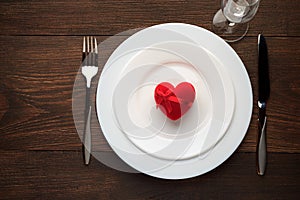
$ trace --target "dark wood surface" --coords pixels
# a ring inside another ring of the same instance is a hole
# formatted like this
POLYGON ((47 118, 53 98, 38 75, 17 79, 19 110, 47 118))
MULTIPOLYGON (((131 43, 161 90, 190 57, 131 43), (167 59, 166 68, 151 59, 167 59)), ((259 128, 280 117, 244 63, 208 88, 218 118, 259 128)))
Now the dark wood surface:
MULTIPOLYGON (((146 199, 297 199, 300 195, 300 81, 300 7, 298 1, 288 0, 262 1, 258 12, 253 20, 248 34, 241 42, 231 44, 245 64, 252 83, 254 98, 253 118, 245 138, 235 153, 223 164, 205 175, 186 180, 174 181, 160 180, 141 174, 129 174, 111 169, 94 159, 88 168, 82 164, 81 143, 74 124, 72 112, 72 96, 73 86, 81 61, 81 53, 82 35, 96 35, 99 43, 111 36, 129 29, 145 27, 166 22, 183 22, 197 25, 211 30, 211 19, 220 6, 220 0, 159 0, 91 1, 87 0, 75 1, 66 0, 49 2, 35 1, 10 1, 0 2, 0 166, 0 199, 146 199), (257 33, 263 33, 266 37, 269 49, 271 93, 268 109, 268 166, 266 175, 262 177, 257 176, 255 170, 255 152, 257 128, 256 120, 257 112, 256 106, 257 92, 257 33)), ((125 33, 118 36, 119 40, 103 53, 109 55, 115 46, 129 36, 125 33)), ((104 139, 95 144, 100 151, 110 151, 104 139)))

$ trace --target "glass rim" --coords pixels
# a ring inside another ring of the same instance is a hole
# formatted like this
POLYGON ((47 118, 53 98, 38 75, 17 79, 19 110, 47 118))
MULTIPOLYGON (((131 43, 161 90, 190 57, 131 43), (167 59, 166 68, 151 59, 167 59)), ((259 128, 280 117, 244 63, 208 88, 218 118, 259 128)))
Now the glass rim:
MULTIPOLYGON (((247 7, 252 6, 258 4, 261 0, 244 0, 246 1, 250 4, 246 6, 249 6, 247 7), (253 3, 250 3, 251 2, 253 3)), ((240 4, 239 0, 231 0, 237 3, 238 4, 240 4)), ((222 4, 224 4, 224 1, 230 1, 228 0, 222 0, 222 4)))

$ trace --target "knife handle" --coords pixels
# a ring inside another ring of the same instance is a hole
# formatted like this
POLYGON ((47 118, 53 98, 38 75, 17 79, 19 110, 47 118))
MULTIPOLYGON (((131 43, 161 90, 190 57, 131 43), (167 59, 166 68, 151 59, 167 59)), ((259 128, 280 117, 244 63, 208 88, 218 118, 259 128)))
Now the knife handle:
POLYGON ((267 117, 265 117, 264 120, 265 121, 261 124, 258 120, 259 131, 258 135, 256 156, 257 162, 257 174, 260 175, 264 175, 266 167, 266 165, 267 157, 266 159, 267 153, 266 136, 266 129, 267 121, 267 117))

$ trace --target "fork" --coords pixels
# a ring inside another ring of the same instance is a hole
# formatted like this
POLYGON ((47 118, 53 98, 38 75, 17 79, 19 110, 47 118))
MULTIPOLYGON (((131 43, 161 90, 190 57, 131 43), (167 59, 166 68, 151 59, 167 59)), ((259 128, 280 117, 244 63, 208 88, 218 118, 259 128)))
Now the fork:
POLYGON ((91 143, 91 109, 90 92, 92 80, 96 75, 98 71, 98 56, 97 41, 95 37, 91 36, 84 36, 83 39, 82 61, 82 66, 81 71, 86 80, 86 94, 85 115, 85 120, 83 138, 83 146, 82 144, 83 152, 83 156, 85 165, 88 165, 90 163, 91 143))

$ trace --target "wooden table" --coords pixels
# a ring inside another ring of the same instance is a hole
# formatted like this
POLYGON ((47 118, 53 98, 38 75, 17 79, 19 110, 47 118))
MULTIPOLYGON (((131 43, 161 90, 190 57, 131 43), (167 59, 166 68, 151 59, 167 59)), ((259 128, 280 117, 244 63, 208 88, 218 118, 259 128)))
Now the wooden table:
POLYGON ((124 173, 107 167, 93 158, 89 167, 83 166, 81 147, 81 143, 74 125, 72 113, 72 96, 73 84, 81 62, 82 35, 96 35, 99 43, 110 36, 129 29, 144 27, 167 22, 178 22, 194 24, 211 30, 211 21, 220 4, 220 0, 149 0, 99 1, 83 0, 75 1, 67 0, 42 2, 34 0, 24 1, 12 0, 0 3, 0 124, 0 199, 174 199, 297 199, 300 195, 300 81, 300 9, 299 2, 294 0, 276 0, 270 1, 262 0, 258 13, 251 22, 251 26, 246 38, 232 45, 245 64, 251 80, 254 94, 254 105, 252 121, 243 142, 233 155, 223 164, 207 174, 190 179, 177 181, 160 180, 146 175, 124 173), (257 115, 256 101, 257 97, 257 36, 260 32, 266 36, 269 47, 271 94, 268 110, 268 165, 266 174, 263 178, 256 175, 255 158, 257 127, 256 121, 257 115))

